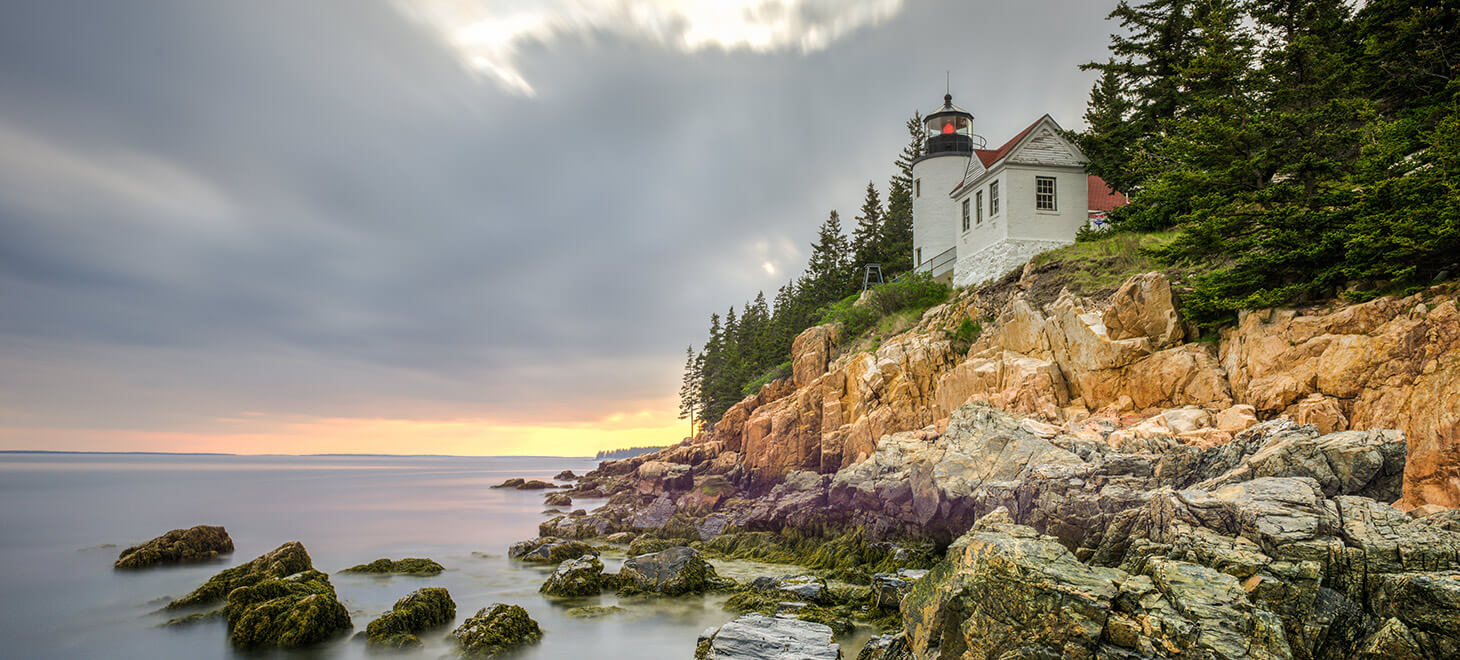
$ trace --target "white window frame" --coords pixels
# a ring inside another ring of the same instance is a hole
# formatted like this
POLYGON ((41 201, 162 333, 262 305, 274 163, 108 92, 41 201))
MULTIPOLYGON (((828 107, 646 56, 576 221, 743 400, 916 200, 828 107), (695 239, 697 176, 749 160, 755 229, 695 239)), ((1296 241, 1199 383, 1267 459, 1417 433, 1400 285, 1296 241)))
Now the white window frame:
POLYGON ((989 184, 989 196, 990 218, 996 217, 999 213, 999 181, 995 180, 989 184))
POLYGON ((971 217, 970 210, 970 198, 964 198, 961 205, 962 219, 962 231, 966 232, 970 230, 970 221, 971 217))
POLYGON ((1052 176, 1035 176, 1035 211, 1058 212, 1057 193, 1057 178, 1052 176), (1048 183, 1048 192, 1041 190, 1041 186, 1048 183), (1044 206, 1047 199, 1048 206, 1044 206))
POLYGON ((975 214, 975 224, 980 226, 984 218, 984 213, 983 200, 984 194, 982 190, 976 191, 974 196, 976 209, 975 214))

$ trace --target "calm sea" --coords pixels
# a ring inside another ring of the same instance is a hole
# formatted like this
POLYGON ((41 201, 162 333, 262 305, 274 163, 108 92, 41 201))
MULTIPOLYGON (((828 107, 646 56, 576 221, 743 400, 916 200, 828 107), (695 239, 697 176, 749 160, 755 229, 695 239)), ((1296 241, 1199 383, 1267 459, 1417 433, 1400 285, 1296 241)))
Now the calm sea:
MULTIPOLYGON (((596 466, 592 459, 552 458, 371 457, 271 457, 0 454, 0 658, 243 658, 231 650, 222 621, 183 627, 158 627, 169 616, 158 609, 169 599, 186 593, 222 568, 243 563, 292 539, 304 543, 319 570, 327 571, 358 630, 405 594, 421 586, 446 586, 458 605, 458 621, 495 601, 523 605, 545 630, 543 642, 514 656, 521 658, 683 658, 691 656, 698 632, 734 617, 721 608, 723 597, 619 600, 611 594, 570 603, 549 601, 536 591, 551 568, 509 561, 504 554, 510 542, 535 537, 542 510, 542 493, 488 488, 510 477, 549 479, 564 468, 581 473, 596 466), (225 525, 237 551, 216 563, 120 573, 111 567, 120 549, 172 529, 199 524, 225 525), (430 556, 448 569, 435 578, 387 577, 339 574, 337 570, 382 557, 430 556), (627 611, 584 621, 564 614, 573 605, 615 605, 627 611)), ((292 658, 374 658, 360 639, 347 636, 316 649, 275 655, 292 658)), ((720 573, 740 578, 783 573, 789 569, 746 562, 716 562, 720 573)), ((452 652, 446 629, 425 635, 426 645, 408 656, 440 658, 452 652)), ((852 658, 865 633, 842 643, 843 652, 852 658)), ((613 569, 623 558, 605 557, 613 569)))

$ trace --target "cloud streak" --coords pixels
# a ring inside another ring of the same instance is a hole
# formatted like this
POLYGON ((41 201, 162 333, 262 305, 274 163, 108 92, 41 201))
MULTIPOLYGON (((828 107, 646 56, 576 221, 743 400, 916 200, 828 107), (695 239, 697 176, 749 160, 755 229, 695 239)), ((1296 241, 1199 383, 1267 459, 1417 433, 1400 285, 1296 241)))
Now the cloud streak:
POLYGON ((537 92, 521 71, 522 50, 533 45, 549 48, 559 40, 585 40, 604 34, 686 53, 712 49, 761 53, 789 50, 805 53, 818 51, 862 27, 875 26, 899 13, 903 0, 722 0, 713 3, 687 0, 400 0, 395 5, 407 15, 432 29, 469 69, 482 73, 511 93, 533 96, 537 92))

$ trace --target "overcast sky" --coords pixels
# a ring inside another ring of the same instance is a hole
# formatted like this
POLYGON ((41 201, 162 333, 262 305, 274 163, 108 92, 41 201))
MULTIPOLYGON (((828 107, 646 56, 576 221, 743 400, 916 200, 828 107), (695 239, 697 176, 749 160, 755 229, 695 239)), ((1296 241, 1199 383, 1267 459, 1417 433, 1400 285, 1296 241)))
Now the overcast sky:
POLYGON ((551 0, 45 1, 8 3, 0 20, 0 449, 581 454, 605 446, 675 442, 684 432, 673 416, 685 345, 702 341, 709 315, 782 285, 803 266, 817 225, 834 208, 850 223, 869 179, 884 192, 911 113, 940 105, 948 70, 956 102, 976 114, 976 130, 998 145, 1046 111, 1067 128, 1078 128, 1092 77, 1075 66, 1104 55, 1111 1, 720 0, 716 2, 551 0))

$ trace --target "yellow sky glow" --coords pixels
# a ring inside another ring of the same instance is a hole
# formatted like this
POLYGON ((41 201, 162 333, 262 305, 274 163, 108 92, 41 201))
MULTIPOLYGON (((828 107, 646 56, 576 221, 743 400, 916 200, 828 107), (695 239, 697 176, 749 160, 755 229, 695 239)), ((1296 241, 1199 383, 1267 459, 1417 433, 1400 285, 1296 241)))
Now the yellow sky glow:
POLYGON ((275 419, 253 412, 216 420, 217 430, 198 432, 98 429, 32 428, 0 428, 0 448, 22 450, 208 452, 259 454, 367 453, 376 454, 528 455, 589 456, 603 449, 674 444, 687 435, 688 423, 677 419, 672 409, 616 413, 592 423, 525 425, 500 424, 480 419, 426 420, 375 418, 343 418, 275 419))

